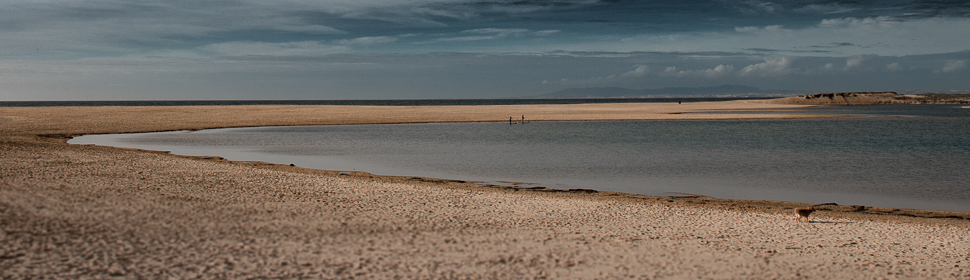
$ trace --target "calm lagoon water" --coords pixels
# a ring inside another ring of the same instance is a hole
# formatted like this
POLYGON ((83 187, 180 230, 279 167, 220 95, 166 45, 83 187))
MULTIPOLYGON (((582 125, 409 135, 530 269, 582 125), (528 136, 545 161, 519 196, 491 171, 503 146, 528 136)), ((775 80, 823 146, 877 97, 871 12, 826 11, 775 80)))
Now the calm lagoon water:
POLYGON ((944 210, 970 211, 970 110, 957 105, 889 105, 885 106, 841 106, 801 109, 808 113, 859 114, 866 117, 804 120, 645 121, 537 122, 512 125, 505 123, 461 123, 238 128, 139 134, 81 136, 69 141, 75 144, 93 144, 167 151, 185 155, 219 155, 231 160, 256 160, 328 170, 359 170, 381 175, 419 176, 491 182, 526 182, 553 188, 582 188, 654 195, 690 193, 723 198, 776 200, 944 210))

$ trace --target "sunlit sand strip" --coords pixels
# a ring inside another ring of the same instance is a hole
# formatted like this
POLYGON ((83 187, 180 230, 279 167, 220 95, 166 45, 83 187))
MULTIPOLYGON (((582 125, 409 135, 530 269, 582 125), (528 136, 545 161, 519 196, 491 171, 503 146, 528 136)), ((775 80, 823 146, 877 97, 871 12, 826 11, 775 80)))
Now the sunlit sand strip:
POLYGON ((789 108, 801 108, 805 105, 785 105, 735 101, 731 102, 663 103, 578 104, 564 105, 505 105, 483 106, 344 106, 280 105, 215 106, 81 107, 14 107, 0 108, 0 120, 4 124, 0 129, 0 135, 31 134, 83 134, 141 132, 232 127, 290 125, 352 124, 450 122, 480 122, 484 121, 507 122, 510 117, 517 121, 524 117, 529 121, 632 120, 738 119, 797 118, 830 117, 825 116, 798 114, 773 114, 751 113, 726 114, 725 111, 789 108), (704 114, 715 110, 718 114, 704 114))

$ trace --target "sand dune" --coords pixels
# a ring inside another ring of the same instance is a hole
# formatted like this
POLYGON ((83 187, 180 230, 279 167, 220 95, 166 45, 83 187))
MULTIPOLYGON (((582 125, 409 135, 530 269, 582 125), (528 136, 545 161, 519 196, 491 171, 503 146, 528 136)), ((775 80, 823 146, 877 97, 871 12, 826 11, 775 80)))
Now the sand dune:
POLYGON ((869 105, 892 104, 965 104, 970 103, 970 95, 966 94, 926 94, 904 95, 893 92, 842 92, 840 93, 824 93, 768 100, 762 101, 771 104, 806 105, 869 105))
POLYGON ((668 198, 597 192, 489 188, 466 183, 423 178, 379 177, 361 173, 331 172, 260 163, 177 156, 163 153, 95 146, 68 145, 58 136, 247 126, 448 121, 501 121, 524 114, 530 120, 679 119, 694 118, 787 118, 811 116, 774 114, 703 114, 728 110, 766 109, 791 106, 740 102, 719 103, 404 107, 310 106, 233 106, 0 108, 0 278, 255 278, 614 278, 970 278, 970 228, 966 213, 913 212, 940 218, 922 218, 884 214, 904 211, 831 207, 815 212, 811 223, 797 222, 790 208, 806 206, 798 203, 720 200, 701 197, 668 198))

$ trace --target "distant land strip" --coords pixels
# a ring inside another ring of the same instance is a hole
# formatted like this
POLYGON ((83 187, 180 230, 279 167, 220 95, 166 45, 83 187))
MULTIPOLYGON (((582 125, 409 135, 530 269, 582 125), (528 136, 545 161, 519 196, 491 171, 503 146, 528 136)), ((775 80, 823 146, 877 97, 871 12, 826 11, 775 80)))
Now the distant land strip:
POLYGON ((811 105, 867 105, 890 104, 970 104, 970 94, 944 94, 932 93, 924 94, 904 95, 891 91, 884 92, 853 92, 831 93, 823 93, 767 100, 763 101, 772 104, 811 105))

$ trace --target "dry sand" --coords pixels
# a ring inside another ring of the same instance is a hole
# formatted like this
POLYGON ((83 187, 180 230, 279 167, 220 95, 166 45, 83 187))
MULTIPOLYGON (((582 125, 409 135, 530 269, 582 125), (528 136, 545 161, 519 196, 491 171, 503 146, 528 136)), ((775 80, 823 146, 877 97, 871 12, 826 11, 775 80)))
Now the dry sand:
POLYGON ((46 278, 459 278, 463 279, 528 278, 787 278, 970 278, 970 228, 967 213, 827 206, 812 216, 812 223, 796 222, 790 208, 805 206, 797 203, 638 196, 618 193, 497 188, 423 178, 388 177, 311 170, 270 164, 177 156, 158 152, 64 144, 64 135, 157 131, 242 126, 451 121, 507 121, 508 117, 525 115, 530 120, 773 118, 808 117, 776 114, 683 114, 693 112, 774 108, 790 106, 737 102, 713 103, 410 107, 297 106, 91 107, 0 108, 0 279, 46 278))

